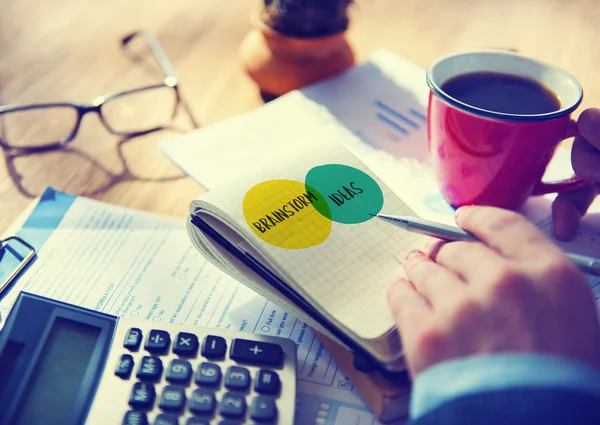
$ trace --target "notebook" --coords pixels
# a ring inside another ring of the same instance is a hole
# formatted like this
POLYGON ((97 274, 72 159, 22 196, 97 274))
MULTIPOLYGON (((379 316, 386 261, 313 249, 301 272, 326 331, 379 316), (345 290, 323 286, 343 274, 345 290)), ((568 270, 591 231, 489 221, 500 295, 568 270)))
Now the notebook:
POLYGON ((285 147, 270 163, 211 190, 191 203, 188 232, 195 247, 219 268, 308 323, 319 331, 350 349, 361 352, 389 370, 399 370, 403 367, 401 346, 393 318, 386 301, 386 287, 404 275, 399 259, 409 251, 423 246, 424 237, 391 226, 372 215, 379 213, 415 216, 414 212, 367 167, 340 143, 340 138, 354 137, 351 133, 338 131, 336 137, 323 137, 327 132, 300 140, 285 140, 285 147))

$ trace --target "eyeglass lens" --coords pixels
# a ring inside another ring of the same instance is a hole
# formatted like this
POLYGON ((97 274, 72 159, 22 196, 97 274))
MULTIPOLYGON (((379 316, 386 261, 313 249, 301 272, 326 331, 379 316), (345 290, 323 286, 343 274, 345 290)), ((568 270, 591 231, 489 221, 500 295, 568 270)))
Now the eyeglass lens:
POLYGON ((31 147, 41 147, 58 143, 69 138, 72 134, 77 123, 78 117, 78 113, 75 107, 63 106, 65 107, 56 107, 38 108, 8 112, 0 115, 0 136, 6 144, 16 148, 31 147))
POLYGON ((165 126, 172 120, 177 104, 177 93, 172 87, 166 86, 146 89, 125 93, 109 99, 102 105, 101 112, 105 123, 112 132, 123 134, 141 132, 165 126))

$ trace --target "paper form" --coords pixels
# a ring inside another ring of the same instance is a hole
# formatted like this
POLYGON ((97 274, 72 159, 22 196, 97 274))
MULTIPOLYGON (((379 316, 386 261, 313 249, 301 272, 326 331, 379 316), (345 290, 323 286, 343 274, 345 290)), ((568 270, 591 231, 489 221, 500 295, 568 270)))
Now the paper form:
POLYGON ((180 323, 245 331, 292 338, 298 345, 298 395, 297 424, 335 424, 341 408, 354 424, 353 418, 373 417, 351 384, 309 327, 223 273, 204 259, 191 245, 183 223, 125 209, 85 198, 75 197, 48 189, 19 234, 38 248, 38 259, 0 303, 0 311, 5 319, 20 289, 123 317, 145 318, 156 323, 180 323))

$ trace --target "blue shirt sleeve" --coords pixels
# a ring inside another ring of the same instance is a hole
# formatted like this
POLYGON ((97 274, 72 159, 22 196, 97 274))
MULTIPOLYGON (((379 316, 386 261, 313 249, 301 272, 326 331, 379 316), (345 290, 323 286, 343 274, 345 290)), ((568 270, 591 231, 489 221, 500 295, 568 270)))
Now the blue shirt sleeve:
POLYGON ((413 385, 410 412, 411 419, 415 420, 454 398, 482 392, 513 388, 534 387, 572 389, 591 392, 600 396, 600 370, 576 361, 556 356, 533 354, 518 354, 501 354, 482 356, 474 356, 445 362, 432 366, 419 374, 413 385))

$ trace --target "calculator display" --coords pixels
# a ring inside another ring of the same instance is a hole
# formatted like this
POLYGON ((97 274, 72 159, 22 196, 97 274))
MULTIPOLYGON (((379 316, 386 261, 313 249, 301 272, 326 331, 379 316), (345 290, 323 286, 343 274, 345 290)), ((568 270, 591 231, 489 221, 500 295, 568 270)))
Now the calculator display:
POLYGON ((63 318, 57 317, 54 322, 33 371, 14 417, 13 425, 28 425, 37 424, 54 425, 69 423, 73 410, 80 394, 81 385, 100 335, 101 329, 97 327, 63 318))

